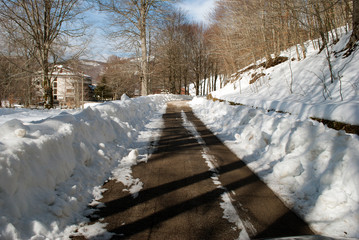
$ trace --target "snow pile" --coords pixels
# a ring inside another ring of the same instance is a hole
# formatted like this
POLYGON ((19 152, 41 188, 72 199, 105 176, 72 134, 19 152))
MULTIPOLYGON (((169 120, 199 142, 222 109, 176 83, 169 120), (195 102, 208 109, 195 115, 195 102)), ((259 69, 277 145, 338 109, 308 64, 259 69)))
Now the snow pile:
POLYGON ((15 119, 22 120, 20 121, 27 122, 38 121, 47 118, 56 116, 63 112, 74 114, 79 112, 79 110, 68 110, 52 109, 48 110, 48 109, 39 110, 35 109, 17 108, 0 108, 0 125, 10 120, 15 119))
MULTIPOLYGON (((109 224, 107 223, 97 222, 89 226, 85 225, 80 227, 78 230, 78 234, 81 236, 85 237, 86 239, 97 240, 103 240, 112 239, 110 238, 114 236, 114 233, 107 232, 106 227, 109 224)), ((100 221, 103 220, 102 218, 100 221)))
POLYGON ((12 114, 8 109, 6 114, 16 118, 0 124, 0 239, 42 239, 46 237, 52 239, 67 236, 74 230, 75 225, 71 225, 85 220, 83 215, 87 205, 92 199, 101 197, 101 191, 98 187, 109 177, 113 168, 117 169, 117 177, 121 176, 121 168, 124 163, 128 167, 136 163, 137 158, 146 158, 146 152, 140 153, 134 149, 139 143, 140 138, 142 147, 149 144, 151 136, 141 134, 145 129, 146 124, 162 109, 163 110, 167 101, 178 98, 171 95, 157 95, 132 99, 124 97, 121 101, 110 102, 89 107, 82 111, 55 111, 46 118, 42 115, 37 121, 29 122, 18 120, 27 116, 21 115, 27 110, 16 110, 12 114))
POLYGON ((334 82, 332 83, 325 49, 318 55, 318 50, 313 48, 312 40, 305 43, 307 54, 307 58, 299 61, 295 59, 295 47, 282 52, 281 56, 287 56, 292 61, 286 61, 276 66, 266 69, 263 67, 249 70, 237 76, 234 75, 232 80, 223 88, 217 91, 211 93, 213 97, 247 105, 272 110, 288 112, 296 115, 301 119, 306 119, 312 117, 338 121, 356 125, 359 125, 359 73, 358 69, 359 55, 359 51, 355 51, 347 58, 342 57, 343 53, 335 54, 344 48, 350 36, 350 33, 344 35, 336 45, 330 46, 331 55, 330 56, 333 71, 334 82), (262 76, 252 84, 249 83, 255 75, 262 76))
POLYGON ((190 103, 195 113, 237 156, 245 161, 252 170, 274 190, 287 205, 291 207, 309 223, 312 228, 320 234, 336 237, 359 237, 359 148, 359 136, 329 129, 322 124, 309 120, 298 120, 296 116, 255 109, 243 106, 231 106, 227 104, 196 98, 190 103))

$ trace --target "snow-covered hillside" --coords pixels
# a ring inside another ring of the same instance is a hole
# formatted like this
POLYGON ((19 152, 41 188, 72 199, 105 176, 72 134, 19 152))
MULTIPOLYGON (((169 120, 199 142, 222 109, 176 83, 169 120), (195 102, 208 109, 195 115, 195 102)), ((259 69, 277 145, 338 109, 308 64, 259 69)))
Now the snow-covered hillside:
POLYGON ((165 108, 165 103, 170 100, 184 98, 170 95, 157 95, 132 99, 123 97, 121 101, 110 102, 89 107, 82 111, 62 111, 58 110, 44 111, 20 109, 0 109, 0 239, 46 239, 65 238, 76 228, 75 224, 85 221, 84 212, 89 203, 101 195, 100 187, 111 174, 126 185, 135 194, 138 190, 137 181, 130 178, 131 166, 138 161, 146 160, 149 154, 147 146, 158 134, 158 125, 148 125, 151 119, 161 119, 161 113, 165 108))
POLYGON ((359 136, 351 134, 347 134, 343 131, 338 131, 328 128, 321 123, 310 120, 298 120, 296 116, 256 109, 244 106, 232 106, 226 103, 216 102, 202 98, 195 98, 191 103, 194 112, 209 128, 213 132, 267 184, 288 206, 293 208, 318 234, 334 237, 359 237, 359 136))
MULTIPOLYGON (((287 205, 291 207, 309 223, 312 228, 320 234, 335 237, 359 237, 359 136, 331 129, 308 118, 313 117, 359 125, 359 49, 347 58, 343 58, 341 53, 333 55, 344 47, 351 34, 345 34, 336 45, 330 47, 333 72, 336 79, 331 83, 329 67, 324 51, 319 54, 310 41, 307 45, 307 58, 299 61, 295 59, 287 61, 268 69, 261 67, 233 75, 225 87, 210 94, 215 98, 243 104, 247 106, 231 106, 227 103, 215 102, 201 98, 195 99, 190 103, 195 112, 216 135, 274 190, 287 205), (255 75, 263 75, 255 83, 249 84, 255 75), (277 110, 285 113, 274 112, 266 110, 277 110)), ((296 57, 295 47, 281 54, 291 59, 296 57)))
POLYGON ((301 119, 305 119, 309 117, 314 117, 359 125, 359 51, 354 52, 348 58, 343 58, 343 53, 333 54, 343 49, 351 34, 345 34, 337 44, 330 47, 331 54, 330 57, 333 69, 334 82, 332 84, 325 49, 318 55, 318 50, 314 48, 311 41, 306 42, 307 58, 300 61, 296 60, 296 54, 295 47, 282 52, 281 56, 285 56, 293 60, 284 62, 274 67, 266 69, 261 67, 247 71, 239 75, 235 74, 228 84, 223 88, 217 91, 210 93, 213 97, 247 105, 272 110, 288 112, 296 115, 301 119), (252 77, 259 74, 264 75, 252 84, 249 83, 252 77))

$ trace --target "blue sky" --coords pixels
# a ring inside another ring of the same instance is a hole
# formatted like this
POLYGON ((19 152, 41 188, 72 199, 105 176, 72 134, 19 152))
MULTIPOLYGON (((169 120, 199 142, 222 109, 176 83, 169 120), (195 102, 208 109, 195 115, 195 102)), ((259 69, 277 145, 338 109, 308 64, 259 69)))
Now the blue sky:
MULTIPOLYGON (((89 16, 87 22, 93 25, 91 29, 90 34, 94 37, 89 47, 90 55, 85 57, 86 58, 102 61, 106 61, 107 57, 113 54, 121 56, 125 54, 113 50, 113 44, 106 37, 105 31, 108 27, 108 21, 104 13, 101 13, 91 9, 91 13, 87 15, 89 16), (107 27, 103 26, 106 25, 107 27)), ((180 9, 183 9, 188 15, 189 20, 200 23, 209 24, 208 16, 212 9, 214 9, 215 4, 216 0, 183 0, 177 3, 176 3, 180 9)))

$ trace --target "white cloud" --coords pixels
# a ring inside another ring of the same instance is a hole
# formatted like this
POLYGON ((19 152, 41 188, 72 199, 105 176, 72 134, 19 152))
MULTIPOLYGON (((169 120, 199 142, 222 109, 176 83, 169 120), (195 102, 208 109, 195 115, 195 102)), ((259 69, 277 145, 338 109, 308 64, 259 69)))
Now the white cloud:
POLYGON ((187 12, 189 16, 190 19, 192 19, 197 22, 202 22, 208 24, 209 22, 209 13, 213 10, 215 6, 216 0, 185 0, 185 1, 178 3, 179 8, 180 8, 187 12))

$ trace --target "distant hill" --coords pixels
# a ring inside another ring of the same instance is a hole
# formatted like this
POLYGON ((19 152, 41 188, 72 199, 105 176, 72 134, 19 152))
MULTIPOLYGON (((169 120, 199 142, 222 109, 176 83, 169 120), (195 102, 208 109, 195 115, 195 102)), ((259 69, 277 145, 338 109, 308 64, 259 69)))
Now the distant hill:
POLYGON ((102 75, 103 75, 106 63, 104 62, 92 60, 87 60, 83 59, 79 61, 78 65, 78 69, 84 73, 92 77, 93 81, 93 84, 99 83, 102 75))

